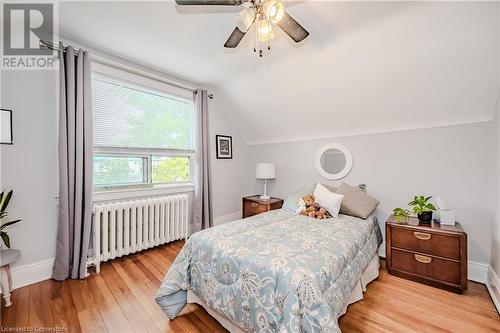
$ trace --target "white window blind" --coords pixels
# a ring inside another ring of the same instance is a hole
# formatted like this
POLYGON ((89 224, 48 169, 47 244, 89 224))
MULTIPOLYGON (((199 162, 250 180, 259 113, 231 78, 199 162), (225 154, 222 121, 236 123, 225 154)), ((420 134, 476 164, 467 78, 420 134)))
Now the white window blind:
POLYGON ((151 90, 122 81, 94 73, 92 83, 94 126, 94 146, 99 147, 117 147, 173 149, 192 150, 194 141, 193 134, 193 102, 173 98, 151 90))

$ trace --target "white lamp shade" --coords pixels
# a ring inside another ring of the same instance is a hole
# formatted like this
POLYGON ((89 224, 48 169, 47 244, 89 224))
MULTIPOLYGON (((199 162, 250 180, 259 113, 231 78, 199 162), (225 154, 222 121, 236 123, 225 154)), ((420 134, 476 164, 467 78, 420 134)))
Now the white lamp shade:
POLYGON ((261 179, 272 179, 276 178, 276 171, 275 164, 273 163, 258 163, 256 167, 256 178, 261 179))

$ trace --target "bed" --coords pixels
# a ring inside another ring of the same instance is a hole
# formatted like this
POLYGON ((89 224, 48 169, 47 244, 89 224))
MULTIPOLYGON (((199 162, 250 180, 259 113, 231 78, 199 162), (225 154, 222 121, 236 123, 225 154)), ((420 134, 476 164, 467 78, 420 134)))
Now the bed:
POLYGON ((170 319, 174 319, 188 302, 200 304, 225 327, 232 332, 250 331, 267 332, 318 332, 339 332, 338 319, 346 310, 347 305, 362 298, 362 291, 366 288, 366 284, 378 276, 378 261, 377 250, 382 240, 381 232, 375 218, 371 216, 366 220, 345 215, 333 219, 319 220, 300 215, 284 209, 279 209, 198 232, 189 238, 167 273, 156 296, 157 302, 170 319))

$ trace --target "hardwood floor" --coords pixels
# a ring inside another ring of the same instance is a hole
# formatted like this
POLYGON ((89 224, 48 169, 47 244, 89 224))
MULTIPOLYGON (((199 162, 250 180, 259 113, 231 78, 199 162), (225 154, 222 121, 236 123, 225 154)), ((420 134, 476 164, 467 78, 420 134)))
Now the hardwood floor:
MULTIPOLYGON (((12 295, 13 307, 1 309, 1 320, 2 332, 12 327, 57 327, 59 332, 67 331, 72 332, 226 332, 204 309, 190 303, 175 320, 169 321, 154 301, 154 296, 166 271, 184 243, 180 241, 102 264, 101 274, 92 273, 86 280, 70 280, 59 282, 49 280, 15 290, 12 295)), ((500 332, 500 318, 484 286, 470 281, 468 290, 462 296, 391 276, 382 268, 378 279, 370 284, 363 300, 350 306, 346 314, 339 319, 340 326, 343 332, 500 332)))

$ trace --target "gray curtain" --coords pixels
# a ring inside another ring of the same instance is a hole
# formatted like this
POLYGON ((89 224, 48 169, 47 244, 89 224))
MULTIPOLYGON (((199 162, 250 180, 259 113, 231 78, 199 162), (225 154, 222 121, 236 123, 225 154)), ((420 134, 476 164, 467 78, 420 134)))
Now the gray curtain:
POLYGON ((210 143, 208 117, 208 94, 206 90, 198 89, 195 93, 195 113, 197 138, 196 143, 196 154, 194 170, 195 179, 194 208, 194 225, 201 225, 202 230, 213 226, 212 205, 211 189, 210 170, 210 143))
POLYGON ((52 277, 57 280, 63 280, 69 277, 74 278, 84 278, 87 274, 86 262, 89 246, 91 229, 92 191, 92 151, 93 147, 90 63, 89 54, 81 50, 76 54, 72 47, 68 47, 64 50, 60 43, 59 59, 60 63, 60 98, 58 147, 59 163, 59 209, 56 259, 54 264, 52 277))

